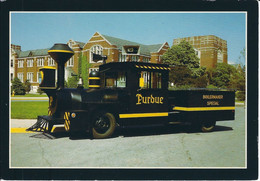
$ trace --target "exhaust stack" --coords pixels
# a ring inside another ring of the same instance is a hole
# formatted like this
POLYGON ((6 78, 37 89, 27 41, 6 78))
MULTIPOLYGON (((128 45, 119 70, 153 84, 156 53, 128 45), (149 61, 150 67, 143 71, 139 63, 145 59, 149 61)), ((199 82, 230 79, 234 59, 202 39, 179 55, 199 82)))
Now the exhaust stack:
POLYGON ((58 76, 57 89, 63 89, 64 87, 64 68, 65 64, 74 54, 73 50, 66 44, 62 44, 58 43, 56 44, 54 44, 54 45, 48 52, 49 55, 55 60, 58 65, 58 76))

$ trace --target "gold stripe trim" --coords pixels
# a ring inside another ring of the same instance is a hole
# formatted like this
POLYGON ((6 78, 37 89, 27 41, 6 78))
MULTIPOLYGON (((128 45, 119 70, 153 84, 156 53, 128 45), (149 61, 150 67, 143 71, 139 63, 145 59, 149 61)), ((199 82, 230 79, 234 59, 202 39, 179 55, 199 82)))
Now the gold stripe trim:
POLYGON ((49 50, 48 53, 51 52, 56 52, 69 53, 73 53, 74 55, 74 52, 66 50, 49 50))
POLYGON ((91 79, 96 80, 100 79, 100 77, 99 77, 89 77, 89 79, 93 80, 91 79))
POLYGON ((235 107, 174 107, 173 110, 186 111, 211 111, 226 110, 235 110, 235 107))
POLYGON ((89 87, 100 87, 100 85, 89 85, 89 87))
POLYGON ((161 117, 168 116, 168 112, 163 112, 159 113, 140 113, 124 114, 119 114, 119 118, 134 118, 149 117, 161 117))
POLYGON ((55 69, 56 71, 56 68, 54 67, 49 66, 45 66, 41 68, 40 67, 40 71, 42 69, 55 69))

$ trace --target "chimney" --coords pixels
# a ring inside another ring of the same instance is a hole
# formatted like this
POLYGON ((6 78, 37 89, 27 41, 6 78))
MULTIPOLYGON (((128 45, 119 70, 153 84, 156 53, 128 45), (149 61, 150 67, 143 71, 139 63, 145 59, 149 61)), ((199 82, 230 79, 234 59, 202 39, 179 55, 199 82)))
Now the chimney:
POLYGON ((66 44, 62 44, 58 43, 56 44, 54 44, 54 45, 48 52, 49 55, 55 60, 58 65, 58 76, 57 89, 63 89, 64 87, 64 68, 65 64, 74 54, 73 50, 66 44))

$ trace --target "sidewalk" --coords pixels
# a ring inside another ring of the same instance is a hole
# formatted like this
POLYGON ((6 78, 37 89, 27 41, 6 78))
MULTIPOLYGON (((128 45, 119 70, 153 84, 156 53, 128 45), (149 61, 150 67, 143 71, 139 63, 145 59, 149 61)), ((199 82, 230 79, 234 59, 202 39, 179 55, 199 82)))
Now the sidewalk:
POLYGON ((34 124, 36 123, 37 119, 11 119, 10 124, 11 128, 28 128, 34 124))
MULTIPOLYGON (((37 132, 27 131, 25 130, 27 129, 36 123, 37 119, 11 119, 10 123, 11 133, 35 133, 37 132)), ((62 132, 66 131, 64 129, 64 125, 56 125, 54 126, 53 127, 52 132, 55 131, 55 132, 58 131, 64 131, 62 132)))
POLYGON ((49 100, 49 98, 47 97, 11 97, 11 100, 49 100))

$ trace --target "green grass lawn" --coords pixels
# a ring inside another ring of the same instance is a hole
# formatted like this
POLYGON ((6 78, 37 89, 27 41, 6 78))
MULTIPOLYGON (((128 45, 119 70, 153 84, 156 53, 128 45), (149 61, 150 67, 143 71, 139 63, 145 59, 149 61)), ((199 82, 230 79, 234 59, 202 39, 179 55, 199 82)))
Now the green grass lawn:
POLYGON ((13 96, 15 97, 47 97, 47 95, 45 93, 41 95, 39 94, 32 94, 18 95, 13 96))
POLYGON ((245 103, 245 101, 234 101, 237 103, 245 103))
POLYGON ((48 101, 27 101, 29 102, 24 101, 14 102, 12 100, 11 105, 11 118, 14 119, 36 119, 38 115, 48 115, 48 101))

